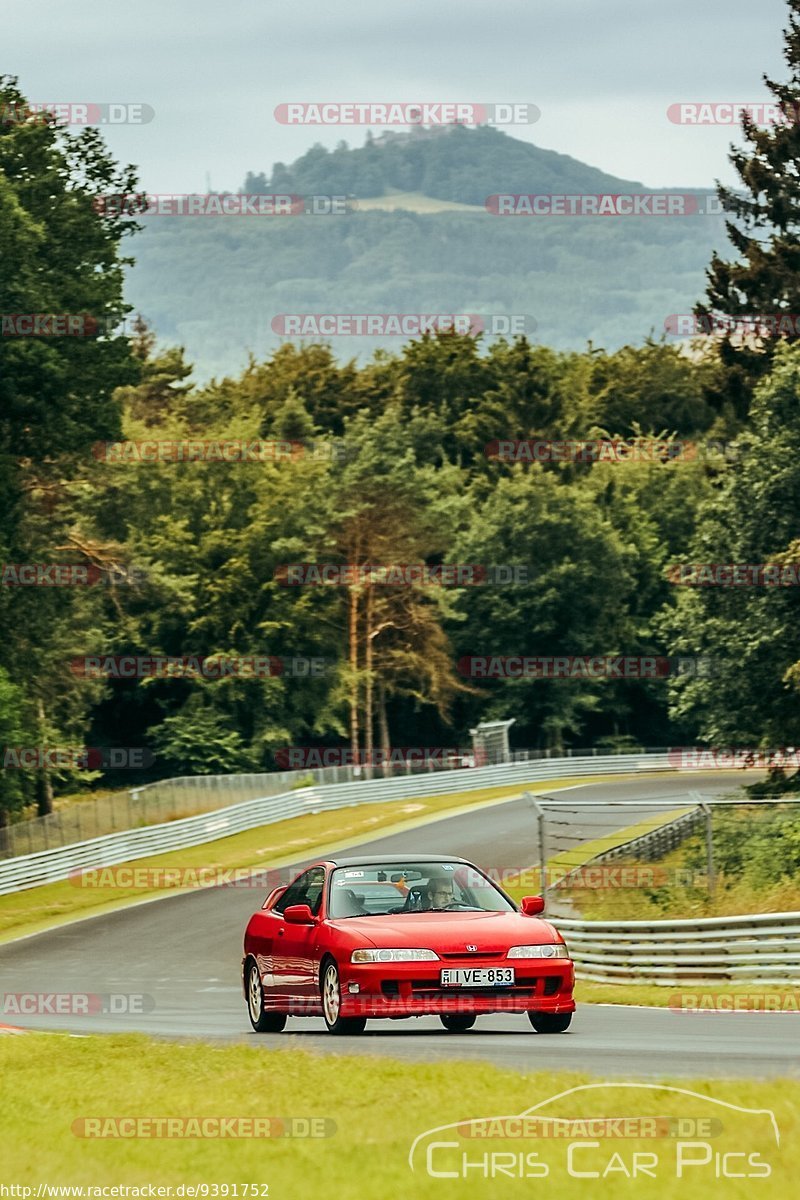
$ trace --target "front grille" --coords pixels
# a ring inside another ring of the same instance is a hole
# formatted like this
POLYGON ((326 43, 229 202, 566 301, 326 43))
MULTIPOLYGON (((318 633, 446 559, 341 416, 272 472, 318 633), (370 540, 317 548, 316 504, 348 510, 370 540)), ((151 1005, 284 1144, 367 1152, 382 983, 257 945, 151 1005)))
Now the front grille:
POLYGON ((456 953, 444 953, 440 954, 440 958, 449 960, 456 959, 463 959, 467 964, 478 960, 497 960, 505 957, 504 951, 486 951, 468 952, 467 951, 456 953))

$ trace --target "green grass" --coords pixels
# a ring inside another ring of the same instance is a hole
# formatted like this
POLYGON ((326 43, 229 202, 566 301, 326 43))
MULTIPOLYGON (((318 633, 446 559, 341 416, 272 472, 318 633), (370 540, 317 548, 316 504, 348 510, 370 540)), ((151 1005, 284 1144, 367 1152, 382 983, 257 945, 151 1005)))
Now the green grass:
MULTIPOLYGON (((296 1048, 267 1051, 253 1046, 166 1042, 131 1036, 72 1038, 65 1035, 29 1035, 1 1039, 3 1086, 0 1096, 1 1183, 23 1185, 129 1185, 267 1184, 269 1200, 290 1200, 317 1192, 342 1200, 375 1200, 408 1195, 424 1200, 488 1200, 531 1196, 544 1189, 559 1200, 596 1200, 597 1194, 693 1200, 747 1196, 766 1181, 717 1178, 715 1159, 676 1178, 677 1138, 602 1138, 598 1146, 578 1148, 575 1169, 603 1171, 609 1162, 632 1164, 633 1152, 656 1154, 655 1178, 626 1179, 619 1169, 600 1180, 571 1178, 567 1171, 567 1143, 587 1138, 476 1140, 449 1130, 437 1137, 455 1141, 473 1163, 488 1153, 537 1154, 549 1178, 484 1178, 473 1169, 466 1179, 434 1179, 425 1171, 425 1142, 418 1148, 413 1174, 408 1159, 413 1140, 432 1128, 483 1117, 516 1115, 567 1090, 594 1082, 584 1075, 556 1072, 514 1073, 479 1062, 402 1063, 378 1058, 315 1055, 296 1048), (86 1117, 317 1117, 335 1123, 335 1132, 325 1138, 119 1139, 77 1137, 72 1123, 86 1117)), ((624 1088, 613 1082, 572 1093, 541 1110, 561 1118, 678 1117, 689 1121, 716 1119, 718 1126, 707 1142, 713 1152, 756 1154, 772 1168, 767 1185, 791 1193, 800 1168, 800 1081, 674 1081, 693 1096, 658 1088, 624 1088), (780 1146, 769 1116, 740 1113, 737 1109, 775 1110, 780 1146)), ((532 1062, 536 1060, 536 1034, 521 1032, 532 1062)), ((438 1150, 433 1168, 445 1167, 450 1152, 438 1150)), ((742 1160, 734 1159, 729 1169, 742 1171, 742 1160)))
MULTIPOLYGON (((600 854, 648 833, 673 820, 690 810, 684 807, 670 812, 660 812, 636 824, 609 833, 599 838, 583 842, 547 859, 547 880, 557 884, 571 871, 582 866, 600 854)), ((515 877, 521 881, 516 882, 513 875, 503 879, 504 889, 517 901, 531 892, 531 880, 536 879, 537 890, 540 886, 539 869, 531 866, 522 875, 515 877)), ((569 889, 565 887, 562 894, 567 894, 569 889)))
POLYGON ((723 981, 717 984, 699 984, 689 981, 678 984, 661 985, 643 984, 612 984, 598 983, 580 979, 576 982, 575 995, 577 1004, 586 1003, 629 1005, 641 1005, 668 1008, 690 1007, 696 1002, 707 1008, 711 1000, 692 1000, 687 998, 711 997, 720 999, 720 1008, 724 1006, 726 998, 745 997, 758 998, 749 1007, 755 1007, 767 997, 776 997, 785 1000, 784 1006, 790 1011, 800 1011, 800 988, 765 984, 730 984, 723 981))
POLYGON ((655 868, 668 882, 633 888, 581 888, 565 894, 587 920, 655 920, 675 918, 703 918, 796 911, 800 908, 800 878, 794 864, 777 856, 786 843, 787 833, 777 821, 764 833, 757 827, 773 818, 773 810, 763 807, 755 831, 761 834, 760 861, 756 859, 752 829, 743 829, 740 839, 745 867, 726 873, 723 868, 725 860, 718 841, 720 823, 752 822, 752 811, 739 808, 724 817, 717 810, 714 824, 716 875, 716 884, 713 895, 709 894, 705 865, 705 833, 693 835, 655 862, 646 862, 631 854, 616 860, 614 866, 655 868))
MULTIPOLYGON (((378 832, 386 833, 423 824, 480 805, 517 795, 522 791, 549 792, 578 783, 602 782, 619 776, 599 776, 564 779, 553 782, 523 783, 440 796, 416 797, 297 817, 184 850, 135 860, 136 867, 160 869, 278 867, 305 857, 372 839, 378 832)), ((67 879, 0 897, 0 942, 43 930, 82 916, 88 916, 169 893, 168 889, 150 890, 93 887, 81 889, 67 879)))

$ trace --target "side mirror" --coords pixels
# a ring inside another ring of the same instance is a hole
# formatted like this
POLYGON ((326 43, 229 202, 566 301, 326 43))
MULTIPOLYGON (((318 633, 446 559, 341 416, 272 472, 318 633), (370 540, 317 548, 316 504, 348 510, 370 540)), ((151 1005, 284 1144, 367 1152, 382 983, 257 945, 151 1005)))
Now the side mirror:
POLYGON ((289 924, 310 925, 315 923, 315 919, 308 904, 298 904, 289 906, 284 910, 283 915, 284 920, 289 924))
POLYGON ((539 896, 527 896, 522 898, 521 903, 522 914, 529 916, 534 916, 540 914, 544 911, 545 905, 543 897, 539 896))

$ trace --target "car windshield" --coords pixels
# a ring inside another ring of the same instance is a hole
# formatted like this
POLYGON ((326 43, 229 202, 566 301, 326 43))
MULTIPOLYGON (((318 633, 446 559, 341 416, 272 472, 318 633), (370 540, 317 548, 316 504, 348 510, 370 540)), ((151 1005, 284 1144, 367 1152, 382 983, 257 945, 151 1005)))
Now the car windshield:
POLYGON ((332 872, 328 914, 333 920, 361 916, 395 915, 433 911, 471 911, 504 912, 515 911, 513 906, 484 874, 472 865, 432 860, 421 863, 388 862, 380 864, 337 868, 332 872))

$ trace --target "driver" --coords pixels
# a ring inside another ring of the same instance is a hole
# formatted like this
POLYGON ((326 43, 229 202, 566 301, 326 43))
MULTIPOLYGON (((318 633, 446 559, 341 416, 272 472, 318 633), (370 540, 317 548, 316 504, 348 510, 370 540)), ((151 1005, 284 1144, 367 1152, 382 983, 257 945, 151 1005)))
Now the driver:
POLYGON ((452 880, 448 878, 434 878, 429 879, 422 897, 421 909, 426 910, 442 909, 453 903, 455 899, 452 880))

